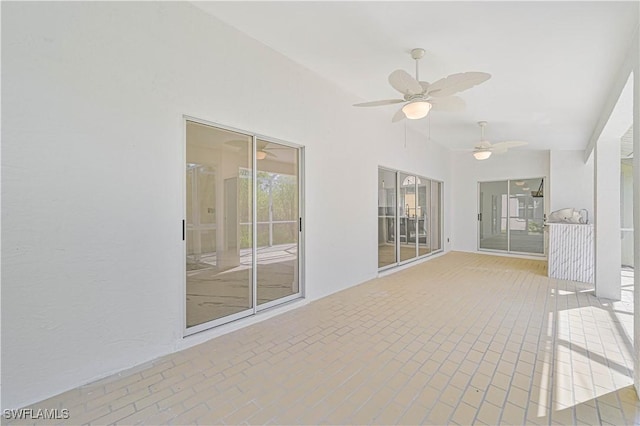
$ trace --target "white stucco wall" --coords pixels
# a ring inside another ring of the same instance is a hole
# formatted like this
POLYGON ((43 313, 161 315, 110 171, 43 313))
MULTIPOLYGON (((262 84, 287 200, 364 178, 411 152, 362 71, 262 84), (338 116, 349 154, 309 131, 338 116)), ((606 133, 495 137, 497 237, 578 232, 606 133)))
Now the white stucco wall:
POLYGON ((594 163, 593 156, 585 163, 583 150, 575 151, 552 150, 550 153, 550 178, 551 182, 549 202, 550 200, 550 211, 553 211, 565 208, 587 209, 589 213, 589 222, 593 224, 594 216, 594 163))
MULTIPOLYGON (((452 214, 452 238, 451 242, 453 250, 477 252, 478 224, 477 218, 478 208, 478 182, 498 180, 545 177, 545 191, 549 190, 549 151, 520 150, 513 149, 504 154, 494 154, 489 159, 481 161, 476 160, 470 152, 454 152, 452 164, 452 195, 453 199, 452 214)), ((549 211, 545 205, 545 211, 549 211)))
MULTIPOLYGON (((451 180, 449 151, 410 132, 404 147, 404 126, 389 123, 392 110, 357 109, 350 106, 359 100, 274 51, 186 3, 130 2, 17 3, 2 4, 2 394, 2 408, 12 408, 31 403, 106 375, 144 362, 183 347, 183 255, 180 222, 183 217, 183 114, 306 145, 306 281, 308 298, 315 299, 377 276, 377 168, 380 164, 445 181, 445 242, 450 233, 451 180)), ((475 213, 464 197, 457 216, 459 226, 475 213)), ((461 192, 475 189, 471 178, 457 182, 461 192)), ((540 154, 541 168, 524 174, 542 176, 548 165, 540 154)), ((460 247, 467 249, 460 228, 460 247)), ((497 178, 512 174, 493 171, 497 178)))

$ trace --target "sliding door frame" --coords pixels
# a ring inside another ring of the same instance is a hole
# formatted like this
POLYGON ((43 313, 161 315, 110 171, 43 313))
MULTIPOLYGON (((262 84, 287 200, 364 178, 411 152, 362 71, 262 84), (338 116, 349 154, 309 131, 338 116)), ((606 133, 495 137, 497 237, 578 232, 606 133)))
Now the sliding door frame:
MULTIPOLYGON (((399 184, 399 176, 400 172, 395 169, 390 168, 382 166, 378 166, 378 172, 381 170, 388 172, 394 173, 395 179, 395 187, 394 210, 393 208, 394 216, 394 242, 395 258, 395 262, 378 268, 378 271, 383 271, 392 268, 396 267, 398 264, 400 254, 399 243, 398 245, 400 227, 398 218, 399 214, 398 202, 399 184)), ((377 251, 377 256, 379 256, 379 251, 377 251)))
POLYGON ((480 181, 477 182, 477 212, 479 216, 482 213, 481 208, 481 184, 485 183, 506 182, 507 186, 507 214, 506 218, 507 230, 507 250, 489 249, 480 247, 481 239, 480 235, 482 223, 478 215, 476 220, 477 226, 477 251, 496 253, 543 257, 547 256, 546 249, 544 227, 544 218, 543 221, 543 253, 537 253, 514 251, 511 250, 511 219, 510 215, 511 197, 511 182, 514 181, 539 179, 543 180, 544 217, 546 218, 547 209, 546 194, 549 194, 546 187, 548 178, 545 176, 537 176, 535 177, 515 178, 480 181))
POLYGON ((188 115, 182 115, 183 134, 181 164, 182 200, 182 281, 182 310, 183 338, 210 329, 241 319, 253 316, 262 311, 297 299, 305 297, 305 231, 304 166, 304 146, 245 130, 239 129, 188 115), (187 125, 188 121, 240 134, 252 138, 251 148, 252 152, 252 266, 251 288, 252 307, 243 311, 199 324, 191 327, 187 327, 187 274, 185 261, 187 253, 186 228, 187 208, 186 175, 187 141, 187 125), (297 150, 298 160, 298 206, 299 210, 298 247, 298 292, 294 294, 257 306, 257 300, 257 159, 256 155, 258 139, 282 145, 297 150))
POLYGON ((395 244, 396 262, 378 268, 379 273, 420 260, 444 251, 444 182, 436 179, 426 177, 418 174, 397 169, 385 166, 379 165, 377 169, 378 171, 382 170, 395 173, 396 179, 396 188, 394 209, 395 219, 395 244), (423 179, 431 182, 430 192, 426 196, 430 198, 434 182, 440 185, 439 206, 440 248, 423 255, 419 255, 419 235, 418 237, 419 222, 417 216, 415 223, 416 238, 415 257, 402 261, 400 259, 400 196, 401 174, 416 177, 414 184, 416 211, 417 213, 418 199, 418 179, 423 179))
MULTIPOLYGON (((254 306, 256 313, 290 301, 304 297, 303 284, 303 272, 304 262, 302 261, 304 248, 303 239, 304 231, 304 190, 303 178, 304 162, 304 147, 300 145, 280 140, 276 138, 256 134, 254 137, 254 147, 257 147, 257 140, 273 143, 297 150, 298 170, 297 178, 298 182, 298 220, 302 222, 298 224, 298 254, 297 258, 298 268, 298 292, 285 297, 258 305, 257 300, 257 256, 254 256, 254 261, 253 266, 256 273, 254 273, 254 306)), ((253 213, 255 219, 253 225, 253 243, 257 252, 257 227, 258 223, 257 218, 257 189, 253 191, 253 213)), ((257 188, 257 161, 254 148, 254 165, 253 182, 254 188, 257 188)))

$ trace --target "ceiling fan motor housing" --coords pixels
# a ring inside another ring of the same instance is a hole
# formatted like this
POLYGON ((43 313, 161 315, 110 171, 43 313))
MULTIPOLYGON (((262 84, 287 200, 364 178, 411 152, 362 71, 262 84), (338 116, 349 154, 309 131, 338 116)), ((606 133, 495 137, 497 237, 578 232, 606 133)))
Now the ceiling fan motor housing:
POLYGON ((425 53, 425 50, 421 48, 415 48, 411 50, 411 55, 413 59, 418 60, 424 57, 425 53))

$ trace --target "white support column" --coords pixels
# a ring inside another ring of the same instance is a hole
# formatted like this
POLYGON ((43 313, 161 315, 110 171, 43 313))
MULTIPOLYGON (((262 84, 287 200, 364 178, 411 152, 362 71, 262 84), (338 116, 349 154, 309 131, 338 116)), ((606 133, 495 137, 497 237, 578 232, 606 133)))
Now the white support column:
MULTIPOLYGON (((635 155, 635 153, 640 154, 640 33, 636 30, 635 38, 632 48, 632 52, 635 52, 635 57, 633 73, 633 147, 634 151, 633 166, 633 213, 634 235, 634 265, 640 269, 640 161, 640 155, 635 155)), ((640 271, 634 271, 634 372, 634 386, 637 394, 640 395, 640 271)))
POLYGON ((620 141, 615 139, 601 139, 597 141, 595 149, 595 171, 594 175, 595 185, 595 282, 596 296, 616 300, 621 300, 621 278, 620 274, 621 264, 620 213, 620 141))

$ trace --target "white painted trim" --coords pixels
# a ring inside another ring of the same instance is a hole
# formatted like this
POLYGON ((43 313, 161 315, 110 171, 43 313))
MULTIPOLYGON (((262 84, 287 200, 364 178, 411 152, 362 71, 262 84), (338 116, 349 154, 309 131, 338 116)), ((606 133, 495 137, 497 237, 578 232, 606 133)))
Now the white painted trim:
POLYGON ((183 338, 187 332, 187 308, 186 299, 187 295, 186 260, 187 245, 186 240, 187 236, 186 229, 187 204, 186 195, 186 162, 187 140, 187 121, 186 116, 182 115, 183 137, 181 151, 182 152, 181 165, 178 169, 182 171, 179 181, 181 182, 181 187, 182 195, 181 199, 182 207, 182 232, 184 236, 182 243, 182 254, 181 267, 182 275, 181 284, 182 286, 181 291, 182 297, 181 306, 182 330, 183 338))
POLYGON ((257 172, 258 174, 257 165, 257 135, 252 135, 252 173, 251 188, 252 210, 252 262, 251 285, 251 293, 253 314, 257 314, 257 224, 257 172))
POLYGON ((305 299, 306 295, 306 247, 305 240, 306 230, 305 189, 305 169, 305 147, 301 146, 298 150, 299 169, 298 173, 299 177, 299 214, 302 224, 299 234, 298 261, 299 269, 298 274, 300 296, 305 299))

